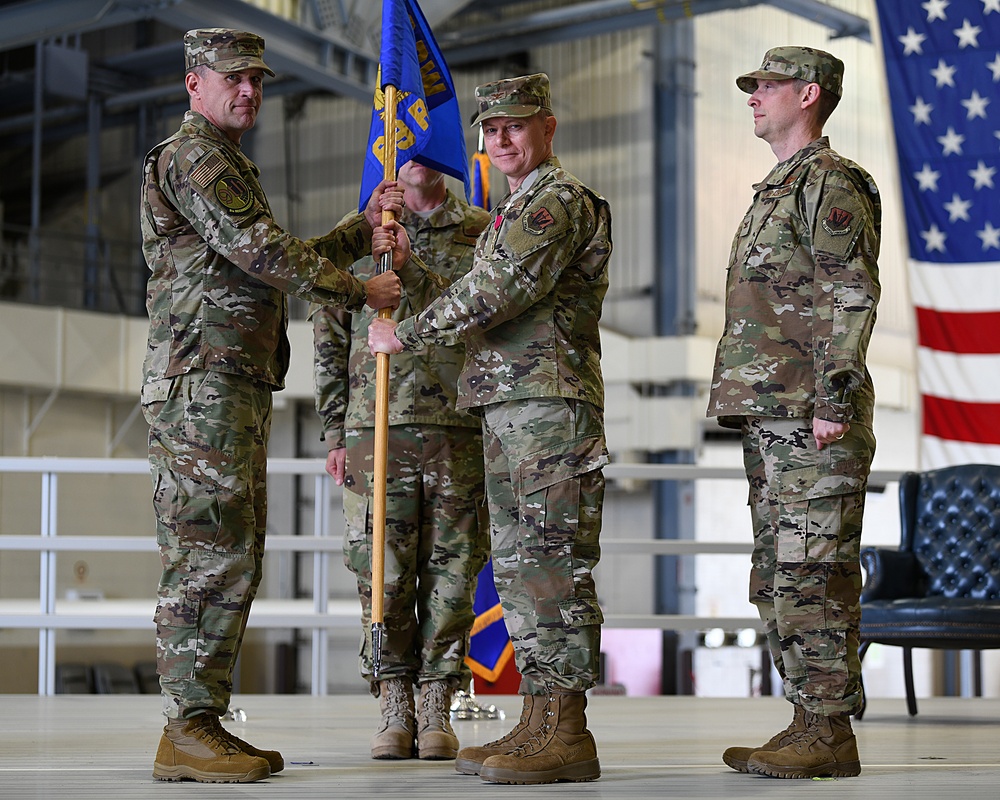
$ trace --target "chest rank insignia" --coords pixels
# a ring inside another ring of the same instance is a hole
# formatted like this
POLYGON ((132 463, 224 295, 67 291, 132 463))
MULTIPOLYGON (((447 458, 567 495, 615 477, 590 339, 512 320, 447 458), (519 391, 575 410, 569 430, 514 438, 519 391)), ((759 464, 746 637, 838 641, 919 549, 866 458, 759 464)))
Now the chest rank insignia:
POLYGON ((555 220, 547 208, 543 207, 531 214, 524 217, 523 226, 526 232, 537 235, 543 233, 545 229, 556 223, 555 220))
POLYGON ((220 178, 215 184, 215 194, 220 203, 233 214, 240 214, 250 209, 254 201, 254 197, 251 189, 242 178, 230 175, 220 178))
POLYGON ((822 226, 826 232, 832 236, 844 235, 849 233, 851 229, 850 224, 853 218, 853 214, 837 207, 833 207, 826 218, 822 222, 822 226))

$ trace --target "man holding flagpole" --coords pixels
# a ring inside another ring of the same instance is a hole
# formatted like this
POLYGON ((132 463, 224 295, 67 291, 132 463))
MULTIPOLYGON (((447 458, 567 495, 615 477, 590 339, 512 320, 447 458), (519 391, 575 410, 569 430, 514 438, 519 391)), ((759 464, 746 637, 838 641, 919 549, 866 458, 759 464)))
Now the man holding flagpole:
MULTIPOLYGON (((389 419, 387 445, 392 470, 386 493, 385 632, 380 673, 376 678, 367 633, 360 653, 360 672, 380 700, 381 720, 371 742, 371 756, 377 759, 453 759, 460 744, 449 721, 454 690, 467 688, 471 677, 465 663, 473 620, 473 599, 478 575, 488 557, 489 545, 485 511, 482 437, 478 418, 456 408, 458 378, 465 356, 464 347, 430 344, 421 350, 392 358, 389 375, 389 419)), ((316 403, 328 448, 327 471, 343 491, 346 530, 344 557, 348 568, 356 574, 366 632, 371 624, 371 516, 369 508, 373 473, 375 362, 366 345, 370 315, 320 307, 313 313, 316 403)), ((472 267, 476 239, 489 222, 489 213, 471 206, 446 187, 445 175, 410 159, 398 170, 404 205, 399 218, 421 258, 450 281, 460 278, 472 267)), ((350 267, 350 273, 363 280, 375 274, 376 263, 368 256, 350 267)), ((402 319, 417 311, 405 296, 392 317, 402 319)), ((355 225, 360 213, 342 220, 338 225, 355 225)), ((323 255, 324 241, 309 242, 323 255)), ((378 207, 377 194, 368 205, 378 207)))
POLYGON ((548 77, 542 73, 484 84, 477 89, 478 116, 491 162, 507 177, 510 194, 493 210, 492 223, 478 240, 473 271, 442 292, 442 284, 412 252, 404 229, 395 222, 373 233, 373 242, 394 244, 393 259, 408 294, 436 299, 421 312, 402 321, 374 320, 368 332, 372 352, 398 353, 435 343, 466 342, 466 358, 459 384, 459 405, 482 417, 495 581, 515 651, 524 701, 520 721, 505 737, 484 746, 461 749, 455 769, 492 783, 525 784, 595 780, 601 775, 595 740, 586 726, 586 690, 598 682, 601 615, 592 574, 600 554, 599 540, 604 492, 603 466, 608 463, 603 420, 604 389, 600 363, 599 319, 608 284, 608 263, 611 252, 611 213, 606 201, 561 167, 551 149, 557 121, 552 112, 548 77))
MULTIPOLYGON (((348 563, 357 574, 365 617, 371 617, 371 636, 362 649, 361 670, 380 699, 383 718, 370 746, 374 758, 410 758, 415 742, 422 758, 453 758, 459 744, 449 722, 451 693, 468 678, 463 665, 472 621, 472 592, 485 555, 478 536, 475 502, 482 484, 481 471, 471 469, 471 438, 434 430, 434 442, 460 444, 454 452, 430 456, 422 434, 389 420, 445 426, 467 423, 451 402, 454 386, 435 388, 416 384, 429 376, 454 384, 455 372, 433 361, 454 359, 443 348, 399 366, 394 377, 387 354, 376 355, 371 440, 360 440, 348 475, 339 454, 331 455, 328 468, 335 479, 344 479, 348 534, 356 540, 346 546, 348 563), (428 513, 409 504, 403 487, 449 507, 428 513), (394 474, 391 493, 388 467, 390 428, 395 428, 394 474), (428 472, 441 480, 426 480, 420 490, 408 482, 428 472), (419 710, 414 714, 413 680, 420 682, 419 710), (459 521, 447 531, 441 525, 452 512, 459 521), (447 471, 462 462, 462 477, 447 471), (387 599, 391 607, 387 627, 384 608, 387 599), (477 566, 470 576, 465 574, 466 565, 477 566)), ((469 181, 464 136, 454 84, 428 24, 415 0, 383 0, 379 71, 358 207, 365 217, 379 204, 378 192, 391 185, 402 166, 418 213, 409 217, 410 224, 428 234, 422 246, 448 251, 439 261, 453 278, 469 269, 469 251, 484 222, 481 215, 456 199, 438 214, 446 199, 444 173, 462 180, 468 197, 469 181)), ((325 396, 329 385, 321 366, 317 374, 321 416, 330 412, 325 396)), ((330 332, 320 329, 316 345, 321 346, 330 332)), ((376 271, 389 270, 388 256, 376 271)), ((388 319, 389 309, 381 309, 378 316, 388 319)), ((353 414, 355 424, 365 415, 353 414)))
MULTIPOLYGON (((154 760, 153 777, 165 781, 250 782, 263 779, 285 767, 279 752, 259 749, 227 732, 220 723, 231 698, 234 671, 252 604, 262 577, 267 519, 267 453, 274 391, 281 390, 289 364, 287 293, 317 303, 356 310, 397 305, 400 294, 398 278, 388 273, 364 283, 343 269, 369 251, 370 230, 382 220, 374 212, 330 233, 325 258, 277 226, 258 178, 258 169, 240 150, 241 139, 254 125, 261 106, 265 74, 275 75, 263 60, 264 39, 250 32, 216 28, 191 30, 184 35, 185 84, 191 104, 178 131, 152 149, 145 159, 141 214, 143 250, 150 272, 147 301, 150 323, 141 394, 142 411, 150 426, 148 444, 157 537, 163 569, 155 614, 157 670, 167 719, 154 760)), ((385 205, 399 204, 400 198, 394 189, 382 195, 385 205)))

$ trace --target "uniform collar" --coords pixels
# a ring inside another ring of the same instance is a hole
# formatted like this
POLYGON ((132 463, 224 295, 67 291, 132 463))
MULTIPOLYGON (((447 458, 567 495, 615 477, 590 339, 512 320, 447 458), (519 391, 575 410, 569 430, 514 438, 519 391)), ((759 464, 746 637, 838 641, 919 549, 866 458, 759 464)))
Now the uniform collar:
POLYGON ((401 222, 406 227, 412 226, 418 229, 422 227, 441 228, 458 225, 463 221, 464 217, 457 198, 451 190, 447 188, 445 198, 442 204, 431 211, 429 215, 425 217, 413 212, 405 207, 401 216, 401 222))
POLYGON ((233 142, 216 126, 200 113, 189 109, 185 114, 180 130, 185 133, 191 133, 196 132, 222 145, 257 173, 257 168, 243 153, 239 146, 233 142))
POLYGON ((527 175, 518 188, 505 199, 505 203, 525 194, 542 178, 547 174, 561 166, 559 161, 555 156, 552 156, 542 161, 532 172, 527 175))
POLYGON ((785 160, 777 164, 763 181, 752 186, 756 192, 769 186, 781 185, 785 183, 789 175, 793 172, 805 161, 812 157, 819 151, 823 149, 829 149, 829 137, 823 136, 810 143, 785 160))

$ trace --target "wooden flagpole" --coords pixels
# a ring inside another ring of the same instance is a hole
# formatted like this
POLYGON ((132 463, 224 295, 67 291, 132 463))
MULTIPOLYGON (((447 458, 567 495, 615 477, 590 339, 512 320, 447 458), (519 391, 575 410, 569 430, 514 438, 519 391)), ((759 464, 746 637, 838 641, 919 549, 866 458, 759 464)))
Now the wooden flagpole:
MULTIPOLYGON (((374 677, 378 679, 381 669, 382 642, 384 633, 384 573, 388 440, 389 354, 379 352, 376 356, 376 379, 373 500, 372 520, 373 524, 373 537, 371 562, 372 572, 372 652, 374 677)), ((384 179, 396 180, 396 87, 388 84, 384 89, 384 179)), ((383 254, 377 272, 381 274, 392 269, 392 251, 383 254)), ((394 220, 393 211, 382 210, 382 225, 394 220)), ((392 311, 389 307, 377 311, 378 318, 390 319, 392 311)))

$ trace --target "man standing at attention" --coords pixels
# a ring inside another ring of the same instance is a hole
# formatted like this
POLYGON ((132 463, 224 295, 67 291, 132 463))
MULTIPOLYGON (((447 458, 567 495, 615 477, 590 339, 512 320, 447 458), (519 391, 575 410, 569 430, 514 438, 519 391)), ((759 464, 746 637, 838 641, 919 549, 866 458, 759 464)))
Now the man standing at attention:
MULTIPOLYGON (((146 300, 150 323, 141 399, 147 423, 157 537, 163 568, 155 614, 157 665, 167 720, 155 758, 153 772, 155 779, 250 783, 284 768, 280 753, 258 749, 228 733, 219 721, 229 708, 233 673, 252 602, 261 579, 266 521, 266 462, 273 392, 282 388, 289 360, 286 294, 353 309, 396 306, 400 295, 399 281, 391 272, 363 284, 343 269, 368 251, 372 226, 381 220, 378 214, 332 233, 340 244, 327 250, 338 257, 339 268, 274 223, 255 166, 239 150, 240 137, 254 126, 261 103, 264 74, 274 75, 262 59, 265 42, 253 33, 225 29, 190 30, 185 36, 185 84, 191 103, 178 132, 152 149, 146 158, 141 201, 143 252, 150 270, 146 300)), ((380 198, 387 208, 398 208, 402 193, 387 191, 380 198)))
POLYGON ((548 77, 541 73, 478 86, 478 116, 490 160, 508 179, 510 194, 500 203, 477 245, 473 270, 442 293, 418 257, 412 257, 404 228, 397 223, 373 234, 373 241, 395 240, 394 259, 408 293, 417 295, 416 307, 423 307, 421 287, 437 299, 422 311, 398 323, 376 318, 368 333, 373 352, 416 350, 430 343, 466 343, 466 361, 460 379, 458 405, 481 415, 495 580, 514 647, 524 701, 520 721, 509 734, 484 746, 463 748, 458 754, 456 770, 496 783, 523 784, 595 780, 601 775, 595 743, 586 725, 586 692, 599 678, 600 627, 603 621, 592 574, 600 555, 599 540, 604 491, 603 467, 608 461, 603 422, 604 387, 600 366, 599 320, 608 284, 608 262, 611 251, 611 215, 607 202, 561 167, 551 148, 557 120, 552 114, 548 77))
MULTIPOLYGON (((386 495, 385 628, 380 674, 374 677, 370 637, 372 521, 370 511, 374 464, 376 361, 366 344, 370 315, 320 307, 313 315, 316 403, 328 448, 327 471, 343 489, 346 528, 344 562, 357 577, 364 630, 359 669, 380 701, 381 720, 369 746, 375 759, 454 759, 459 743, 449 720, 453 691, 467 687, 472 676, 465 663, 474 617, 473 604, 477 577, 490 554, 484 497, 483 447, 479 419, 456 406, 458 381, 466 352, 461 342, 451 346, 431 342, 417 351, 401 353, 390 360, 388 450, 390 470, 386 495)), ((489 213, 467 203, 446 188, 444 174, 409 160, 398 171, 405 206, 399 218, 420 258, 450 282, 463 276, 472 268, 476 239, 491 219, 489 213)), ((351 273, 364 279, 375 274, 376 262, 368 256, 350 267, 351 273)), ((397 321, 418 311, 407 295, 393 315, 397 321)), ((326 254, 326 238, 309 241, 321 254, 326 254)), ((349 217, 340 224, 357 222, 349 217)))
POLYGON ((749 600, 757 606, 786 697, 793 706, 793 722, 762 746, 727 748, 722 759, 733 769, 781 778, 846 777, 860 774, 860 760, 849 717, 862 703, 859 640, 861 573, 859 559, 865 491, 876 444, 872 430, 874 390, 865 362, 880 292, 877 263, 882 205, 874 181, 865 170, 833 151, 821 129, 841 98, 844 64, 829 53, 805 47, 779 47, 768 51, 759 70, 739 77, 735 83, 750 96, 755 135, 768 143, 779 163, 755 189, 754 199, 734 239, 728 272, 725 328, 718 347, 708 412, 724 426, 741 429, 754 539, 749 600))

